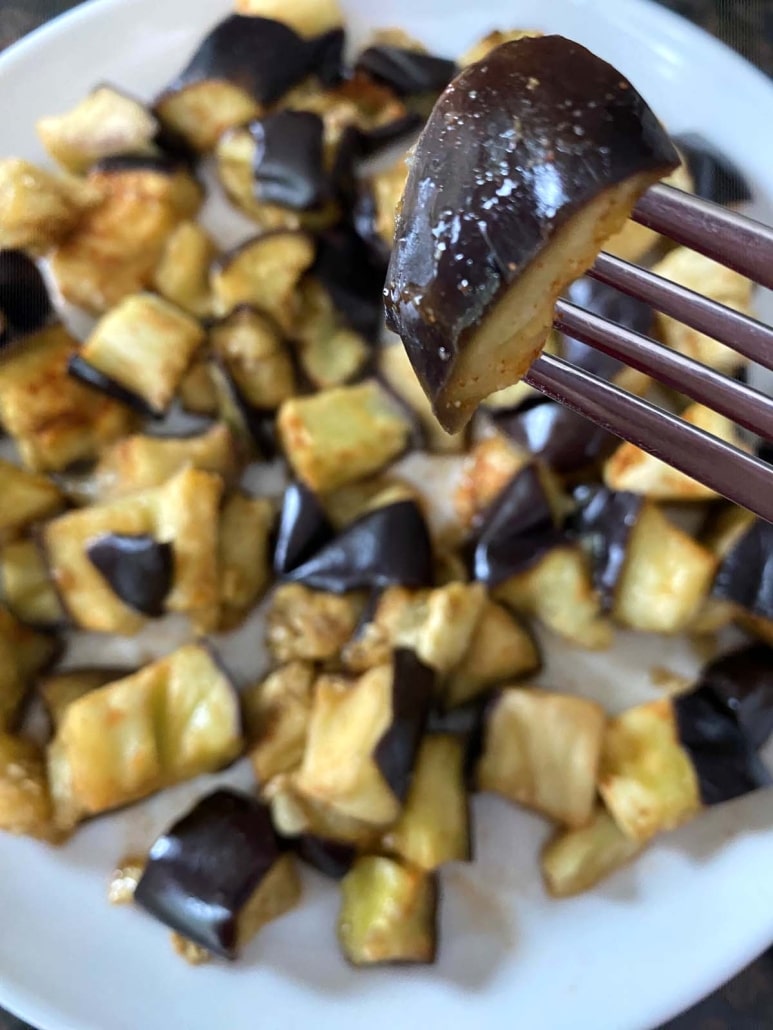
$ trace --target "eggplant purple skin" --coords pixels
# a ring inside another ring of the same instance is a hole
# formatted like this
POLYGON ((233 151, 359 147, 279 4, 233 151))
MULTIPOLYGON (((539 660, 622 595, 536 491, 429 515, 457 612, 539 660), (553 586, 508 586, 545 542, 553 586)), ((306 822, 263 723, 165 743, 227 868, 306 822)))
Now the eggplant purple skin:
POLYGON ((758 518, 726 556, 720 565, 712 589, 712 596, 733 602, 755 615, 768 619, 773 618, 773 525, 758 518))
POLYGON ((334 538, 335 531, 316 495, 303 484, 296 482, 287 487, 284 495, 273 559, 274 570, 279 576, 288 573, 303 564, 334 538))
POLYGON ((367 588, 381 589, 391 585, 414 587, 431 586, 434 578, 432 548, 429 532, 421 511, 413 500, 403 500, 377 509, 358 518, 305 562, 285 575, 285 579, 301 583, 313 589, 338 593, 367 588))
POLYGON ((22 251, 14 249, 0 250, 0 313, 5 325, 5 332, 0 333, 0 348, 15 337, 39 330, 51 320, 53 311, 45 282, 35 262, 22 251))
POLYGON ((549 243, 556 231, 604 190, 642 172, 666 174, 680 163, 677 151, 652 111, 627 80, 615 69, 576 43, 554 35, 509 41, 461 72, 440 97, 416 146, 397 227, 385 294, 388 327, 402 337, 420 380, 431 398, 440 395, 466 342, 500 296, 549 243))
POLYGON ((576 507, 567 524, 567 531, 578 539, 590 556, 593 583, 600 596, 603 611, 608 612, 613 608, 616 587, 626 560, 631 534, 638 520, 644 502, 642 496, 626 491, 613 491, 598 485, 582 485, 575 490, 573 496, 576 507))
POLYGON ((369 247, 351 225, 343 224, 323 232, 318 239, 317 259, 311 273, 325 286, 336 307, 352 328, 374 344, 378 342, 383 324, 383 294, 386 271, 386 264, 374 250, 369 247))
POLYGON ((699 685, 709 691, 734 717, 755 749, 761 749, 773 733, 773 648, 759 642, 721 656, 710 663, 702 671, 699 685))
POLYGON ((524 402, 515 409, 495 414, 494 421, 499 429, 521 446, 525 446, 534 456, 544 460, 558 475, 571 476, 586 470, 610 455, 619 443, 618 438, 572 410, 547 398, 539 397, 524 402))
POLYGON ((534 565, 542 555, 565 541, 564 533, 556 526, 555 519, 536 467, 530 464, 516 475, 505 488, 489 509, 473 547, 472 570, 474 579, 492 588, 534 565))
POLYGON ((277 101, 295 85, 308 75, 318 71, 321 78, 331 82, 340 69, 344 37, 341 30, 335 30, 313 39, 304 39, 284 23, 266 18, 234 14, 217 24, 203 40, 187 65, 165 92, 175 92, 187 86, 209 80, 225 80, 239 87, 260 103, 268 105, 277 101))
POLYGON ((697 774, 702 803, 708 806, 722 803, 772 784, 773 779, 748 738, 733 716, 706 687, 700 687, 691 693, 678 696, 673 702, 680 742, 689 755, 697 774))
POLYGON ((336 880, 340 880, 348 873, 357 857, 357 849, 352 845, 339 841, 325 838, 310 834, 303 834, 292 841, 293 849, 301 860, 327 877, 336 880))
POLYGON ((108 533, 96 538, 87 545, 86 552, 90 561, 108 583, 115 594, 131 608, 149 617, 158 617, 163 614, 165 600, 172 586, 174 574, 174 554, 172 545, 167 542, 160 542, 148 535, 134 536, 108 533))
POLYGON ((88 386, 125 405, 144 417, 159 421, 164 417, 164 413, 156 410, 142 397, 105 374, 87 361, 80 354, 75 354, 68 360, 68 374, 88 386))
POLYGON ((742 171, 723 153, 700 134, 692 132, 673 137, 674 141, 683 156, 693 181, 695 194, 704 199, 724 205, 742 203, 753 199, 753 193, 742 171))
POLYGON ((390 88, 400 97, 429 93, 438 93, 446 87, 458 70, 456 63, 452 60, 423 52, 390 45, 375 45, 365 49, 355 61, 355 71, 363 73, 373 80, 390 88))
POLYGON ((405 801, 411 782, 416 758, 425 729, 435 690, 435 672, 420 661, 414 651, 407 649, 395 649, 393 656, 393 680, 392 719, 388 728, 377 744, 374 753, 374 759, 384 779, 399 802, 405 801))
POLYGON ((210 951, 227 959, 235 959, 239 933, 238 926, 240 913, 264 877, 282 854, 268 808, 252 797, 229 789, 220 789, 202 799, 154 843, 134 897, 137 904, 167 926, 210 951))
POLYGON ((303 211, 320 208, 331 196, 329 179, 324 166, 324 127, 321 117, 313 112, 288 110, 274 113, 252 123, 249 129, 256 143, 254 166, 257 198, 261 201, 303 211))

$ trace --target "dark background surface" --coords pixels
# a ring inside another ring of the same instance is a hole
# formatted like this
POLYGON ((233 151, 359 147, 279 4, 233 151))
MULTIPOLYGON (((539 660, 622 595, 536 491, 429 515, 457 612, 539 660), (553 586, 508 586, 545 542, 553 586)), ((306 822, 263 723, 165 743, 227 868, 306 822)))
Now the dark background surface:
MULTIPOLYGON (((662 1030, 773 1030, 773 949, 722 989, 687 1013, 667 1024, 662 1030)), ((773 76, 773 0, 658 0, 664 5, 706 28, 773 76)), ((0 0, 0 50, 43 22, 76 5, 75 0, 0 0)), ((26 1024, 0 1009, 0 1030, 32 1030, 26 1024)), ((594 1030, 590 1027, 578 1026, 577 1030, 594 1030)), ((773 133, 773 125, 763 129, 773 133)), ((224 11, 229 4, 224 0, 224 11)))

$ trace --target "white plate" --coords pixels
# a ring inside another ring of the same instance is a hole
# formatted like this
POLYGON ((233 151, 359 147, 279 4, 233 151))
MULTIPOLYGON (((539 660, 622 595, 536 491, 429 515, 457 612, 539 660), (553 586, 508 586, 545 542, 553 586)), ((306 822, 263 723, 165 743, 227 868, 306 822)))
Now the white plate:
MULTIPOLYGON (((205 786, 182 787, 132 811, 89 825, 61 852, 28 841, 0 838, 0 1001, 45 1030, 252 1030, 256 1027, 351 1029, 519 1025, 533 1030, 629 1030, 652 1027, 706 994, 765 948, 773 938, 773 807, 769 791, 724 807, 654 845, 640 861, 585 897, 563 902, 547 901, 539 881, 536 856, 547 829, 541 821, 488 798, 476 804, 478 859, 444 873, 440 960, 434 968, 353 972, 338 957, 334 935, 336 890, 312 875, 302 907, 262 932, 241 963, 191 969, 172 954, 165 931, 138 911, 110 909, 104 896, 111 863, 129 850, 140 849, 205 786)), ((638 0, 488 0, 484 3, 421 0, 346 3, 358 34, 374 24, 371 7, 378 6, 378 25, 402 25, 433 46, 453 55, 490 27, 531 26, 560 31, 588 45, 626 71, 673 130, 699 129, 739 160, 761 194, 773 195, 773 91, 766 79, 718 43, 667 12, 638 0)), ((103 0, 85 6, 18 45, 0 59, 3 154, 44 159, 33 129, 35 118, 73 105, 91 86, 105 79, 149 98, 178 69, 208 26, 227 13, 229 0, 103 0)), ((622 635, 615 653, 601 657, 552 649, 543 682, 597 696, 615 710, 654 695, 648 671, 655 662, 690 674, 696 662, 685 642, 622 635)), ((241 633, 241 664, 245 673, 260 664, 258 635, 241 633)), ((166 643, 158 633, 147 645, 148 656, 166 643)))

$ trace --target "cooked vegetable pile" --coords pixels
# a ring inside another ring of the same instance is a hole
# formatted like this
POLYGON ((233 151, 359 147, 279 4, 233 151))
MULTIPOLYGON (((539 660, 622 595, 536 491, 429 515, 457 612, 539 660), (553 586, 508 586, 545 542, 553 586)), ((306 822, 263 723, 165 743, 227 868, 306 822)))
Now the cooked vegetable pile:
MULTIPOLYGON (((335 3, 240 0, 150 106, 103 84, 70 111, 40 120, 38 131, 53 164, 44 169, 14 158, 0 161, 0 424, 8 439, 0 469, 0 829, 61 845, 85 821, 247 756, 256 777, 251 794, 218 785, 115 874, 110 899, 135 902, 174 932, 175 948, 191 962, 239 955, 260 927, 299 902, 299 861, 340 882, 339 942, 353 964, 433 961, 437 947, 438 870, 473 858, 469 794, 487 790, 542 814, 556 829, 540 860, 547 889, 557 898, 590 889, 658 836, 713 806, 771 783, 759 753, 773 729, 773 529, 666 466, 517 384, 487 399, 471 425, 448 434, 438 421, 402 346, 382 340, 383 290, 407 168, 404 151, 459 67, 472 65, 451 92, 500 62, 553 55, 526 84, 541 111, 554 102, 565 40, 526 32, 493 33, 457 62, 429 53, 399 30, 378 33, 350 65, 344 61, 345 32, 335 3), (712 661, 694 684, 613 716, 592 700, 534 684, 544 646, 606 649, 618 627, 664 634, 714 635, 734 623, 755 639, 712 661), (171 616, 188 627, 179 646, 141 668, 78 667, 67 656, 77 630, 136 639, 171 616), (243 242, 226 251, 200 214, 209 194, 221 194, 243 219, 243 242), (255 677, 246 681, 223 664, 231 630, 251 637, 255 677), (62 300, 94 317, 83 341, 67 328, 62 300), (690 502, 702 525, 693 535, 674 522, 670 502, 690 502), (182 412, 197 417, 195 432, 174 435, 182 412), (285 470, 279 496, 260 474, 285 470)), ((750 282, 629 222, 607 247, 748 312, 750 282)), ((583 278, 568 287, 572 298, 726 371, 742 373, 737 354, 583 278)), ((676 140, 684 159, 670 179, 725 203, 749 197, 742 175, 700 138, 676 140)), ((572 340, 552 337, 549 347, 643 394, 649 381, 572 340)), ((636 99, 637 114, 660 133, 645 164, 650 179, 673 166, 670 142, 636 99)), ((684 416, 729 440, 732 424, 693 404, 684 416)), ((436 173, 430 205, 450 189, 451 159, 436 173)))

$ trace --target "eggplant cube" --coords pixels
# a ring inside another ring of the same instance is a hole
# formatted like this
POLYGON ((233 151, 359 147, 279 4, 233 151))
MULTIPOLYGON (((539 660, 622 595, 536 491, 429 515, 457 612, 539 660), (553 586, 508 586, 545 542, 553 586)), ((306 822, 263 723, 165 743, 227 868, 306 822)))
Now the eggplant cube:
POLYGON ((165 414, 187 368, 204 339, 204 332, 195 320, 163 299, 149 294, 140 294, 126 299, 98 323, 79 354, 80 358, 107 378, 138 398, 154 414, 165 414))
POLYGON ((431 963, 435 960, 437 932, 437 883, 433 876, 385 857, 367 856, 359 859, 341 883, 341 905, 338 922, 338 938, 345 958, 354 965, 361 966, 388 963, 431 963))
POLYGON ((465 779, 465 742, 460 736, 445 734, 432 734, 425 737, 418 754, 413 777, 404 808, 398 821, 383 837, 383 848, 424 871, 431 871, 450 861, 469 861, 471 857, 471 839, 470 816, 465 779))
POLYGON ((66 610, 80 628, 101 632, 135 633, 144 625, 144 615, 123 601, 89 558, 89 548, 101 538, 103 544, 114 539, 116 559, 121 548, 121 538, 143 538, 172 548, 173 568, 170 588, 164 599, 165 611, 186 613, 196 625, 211 629, 218 610, 219 588, 217 561, 218 547, 218 510, 222 488, 220 477, 187 467, 162 486, 63 515, 48 524, 42 536, 52 576, 66 610))
POLYGON ((20 622, 4 607, 0 605, 0 732, 9 728, 15 721, 34 677, 53 661, 59 648, 55 638, 31 629, 20 622))
POLYGON ((417 752, 429 709, 434 682, 433 673, 408 651, 396 651, 392 662, 369 670, 353 683, 341 677, 324 675, 317 681, 303 760, 294 780, 298 793, 320 803, 336 813, 374 827, 387 827, 396 821, 408 790, 417 752))
POLYGON ((599 780, 599 790, 610 813, 622 831, 635 841, 644 842, 660 832, 671 830, 692 818, 701 809, 701 798, 697 774, 689 756, 680 741, 676 716, 671 699, 664 698, 628 710, 609 722, 604 740, 599 780))
POLYGON ((591 822, 584 827, 562 831, 555 836, 543 850, 541 857, 541 868, 547 890, 552 897, 563 898, 586 892, 639 855, 643 849, 643 844, 623 833, 604 806, 597 806, 591 822))
POLYGON ((36 540, 21 540, 6 545, 0 553, 0 579, 6 604, 16 617, 26 624, 40 627, 57 626, 67 619, 52 584, 41 548, 36 540))
POLYGON ((273 411, 296 393, 296 378, 291 356, 275 324, 263 314, 250 307, 240 307, 213 326, 210 332, 210 342, 213 352, 224 364, 242 398, 253 408, 263 411, 273 411))
POLYGON ((242 696, 248 737, 251 743, 249 753, 258 783, 264 786, 277 775, 293 771, 300 763, 303 757, 313 700, 314 668, 309 662, 292 661, 276 670, 242 696))
POLYGON ((288 400, 280 409, 277 426, 285 453, 297 476, 314 491, 324 493, 374 473, 400 454, 406 447, 411 429, 409 422, 377 382, 370 380, 356 386, 335 388, 313 396, 288 400))
POLYGON ((469 530, 477 527, 481 518, 508 485, 530 462, 529 454, 502 435, 497 433, 475 443, 465 459, 461 479, 454 496, 455 509, 463 528, 469 530))
POLYGON ((254 498, 236 491, 226 501, 220 516, 219 548, 220 601, 221 605, 220 627, 230 629, 237 625, 257 602, 267 588, 270 580, 270 537, 274 522, 274 504, 265 498, 254 498))
POLYGON ((726 601, 737 605, 749 614, 759 628, 759 635, 766 637, 765 626, 773 617, 773 526, 764 520, 756 519, 747 522, 745 516, 739 513, 726 537, 726 547, 711 590, 712 598, 726 601))
POLYGON ((34 837, 52 842, 56 840, 57 835, 54 829, 52 807, 47 782, 44 756, 34 744, 28 741, 0 732, 0 830, 8 833, 34 837))
POLYGON ((191 644, 123 679, 88 693, 66 706, 56 735, 49 749, 49 771, 58 824, 69 828, 81 820, 138 800, 171 785, 223 767, 235 759, 243 748, 238 694, 206 648, 191 644))
POLYGON ((315 280, 307 279, 301 287, 301 313, 296 333, 300 362, 309 380, 319 389, 326 389, 342 385, 357 377, 363 370, 370 359, 371 348, 362 336, 345 324, 342 316, 338 313, 328 292, 315 280))
POLYGON ((718 657, 703 669, 700 681, 734 717, 747 735, 752 746, 758 748, 763 747, 773 732, 773 648, 762 644, 754 644, 718 657))
POLYGON ((204 318, 212 315, 213 301, 209 281, 209 270, 216 253, 216 246, 204 229, 194 221, 181 222, 168 239, 154 275, 154 285, 161 296, 196 318, 204 318))
POLYGON ((61 326, 53 326, 25 339, 23 347, 8 353, 0 359, 0 421, 18 445, 25 467, 34 471, 60 471, 76 461, 95 458, 102 447, 124 435, 132 425, 131 413, 122 405, 79 384, 68 375, 68 362, 77 352, 77 343, 61 326))
POLYGON ((478 786, 483 790, 491 790, 513 801, 535 809, 553 819, 575 828, 586 825, 591 820, 596 794, 596 783, 606 724, 606 715, 599 705, 587 699, 540 690, 511 688, 503 691, 487 718, 483 753, 477 769, 478 786))
POLYGON ((0 507, 0 541, 11 539, 37 520, 50 516, 63 506, 64 499, 58 487, 46 476, 32 473, 22 469, 11 463, 0 459, 0 489, 4 501, 0 507))
POLYGON ((47 711, 54 731, 60 726, 66 710, 70 704, 92 691, 133 674, 131 669, 108 668, 77 669, 52 674, 47 676, 37 684, 37 690, 47 711))
POLYGON ((299 901, 301 886, 292 854, 282 851, 267 808, 253 797, 222 788, 202 799, 154 843, 134 895, 135 902, 154 917, 200 947, 228 959, 234 959, 264 925, 290 910, 299 901))
POLYGON ((627 556, 618 582, 613 609, 613 617, 628 628, 651 632, 677 633, 689 626, 708 595, 717 565, 716 557, 676 526, 655 505, 647 504, 642 510, 629 538, 627 556))
POLYGON ((15 248, 36 254, 45 252, 75 229, 84 212, 99 200, 99 193, 91 191, 77 180, 59 177, 20 159, 12 158, 0 160, 0 248, 15 248))
POLYGON ((359 594, 337 595, 325 592, 311 590, 299 584, 283 584, 275 590, 267 621, 267 645, 274 658, 281 663, 296 659, 322 661, 334 658, 351 636, 357 625, 364 602, 359 594))
POLYGON ((578 44, 555 35, 522 38, 501 44, 478 63, 465 68, 440 97, 415 148, 399 214, 385 292, 388 327, 400 335, 441 425, 450 433, 461 429, 484 398, 520 380, 549 337, 555 301, 566 286, 592 264, 604 241, 622 227, 642 193, 679 163, 678 153, 652 111, 620 72, 578 44), (532 175, 534 167, 549 169, 549 175, 532 175))

